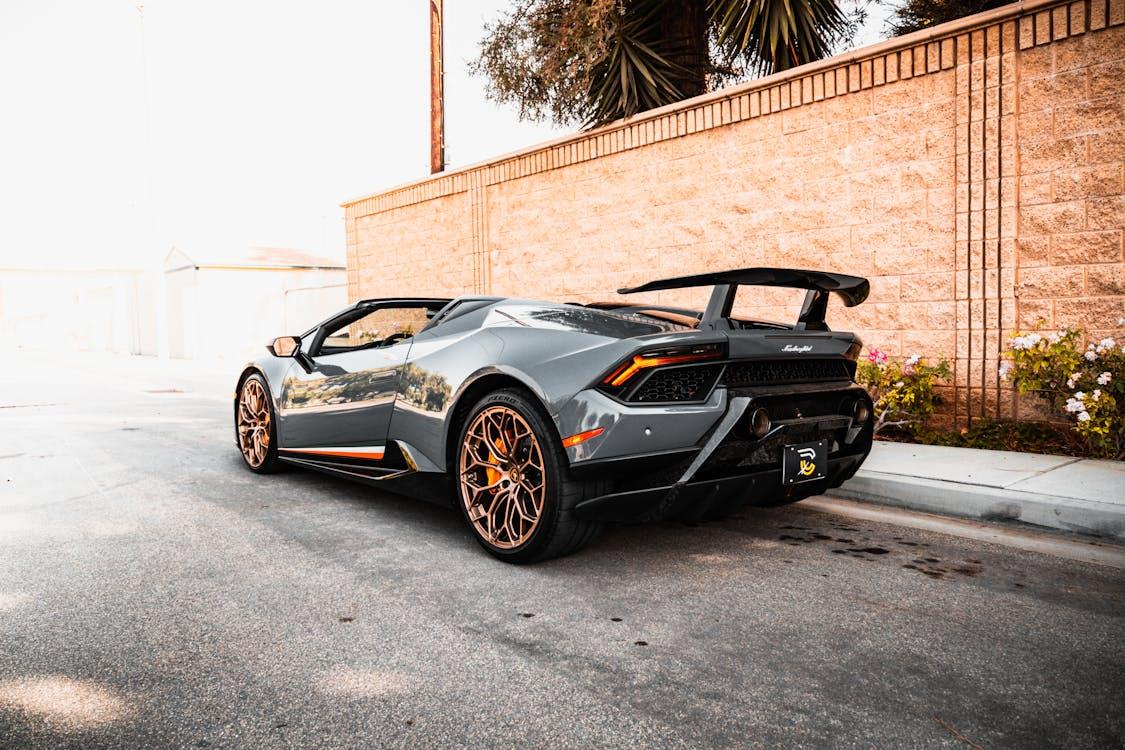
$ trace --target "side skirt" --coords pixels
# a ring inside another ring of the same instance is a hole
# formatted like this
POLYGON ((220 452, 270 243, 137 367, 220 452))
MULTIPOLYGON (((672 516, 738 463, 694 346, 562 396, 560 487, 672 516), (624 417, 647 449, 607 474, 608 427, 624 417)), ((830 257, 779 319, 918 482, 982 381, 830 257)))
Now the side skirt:
POLYGON ((370 481, 381 481, 410 471, 383 467, 341 462, 303 457, 297 457, 291 454, 280 453, 279 456, 283 461, 296 465, 314 469, 352 478, 370 481))
POLYGON ((452 508, 452 484, 446 474, 439 472, 422 472, 408 452, 392 440, 378 459, 355 456, 337 456, 324 453, 313 454, 307 449, 296 450, 279 448, 279 458, 289 464, 375 486, 380 489, 412 497, 452 508))

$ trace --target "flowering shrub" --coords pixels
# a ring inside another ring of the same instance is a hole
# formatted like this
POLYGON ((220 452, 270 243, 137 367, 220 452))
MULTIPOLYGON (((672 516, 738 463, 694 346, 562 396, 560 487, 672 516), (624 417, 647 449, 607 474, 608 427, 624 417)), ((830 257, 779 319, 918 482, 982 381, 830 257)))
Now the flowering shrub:
POLYGON ((1100 456, 1121 458, 1125 454, 1122 433, 1125 428, 1125 345, 1119 347, 1111 337, 1082 348, 1083 332, 1076 328, 1066 328, 1046 335, 1036 332, 1014 336, 1000 371, 1001 377, 1008 378, 1020 393, 1039 395, 1058 411, 1073 419, 1073 428, 1089 445, 1092 453, 1100 456))
POLYGON ((861 360, 857 369, 857 382, 865 386, 870 394, 874 405, 875 422, 874 429, 876 434, 888 427, 915 428, 931 416, 940 400, 932 388, 936 380, 950 376, 949 363, 943 359, 935 366, 929 365, 920 355, 914 354, 901 362, 891 362, 886 354, 878 349, 870 349, 865 359, 861 360))

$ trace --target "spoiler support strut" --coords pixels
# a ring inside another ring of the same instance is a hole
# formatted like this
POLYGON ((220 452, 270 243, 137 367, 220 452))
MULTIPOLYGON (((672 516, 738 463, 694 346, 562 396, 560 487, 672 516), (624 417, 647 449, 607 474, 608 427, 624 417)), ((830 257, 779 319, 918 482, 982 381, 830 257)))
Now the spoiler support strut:
POLYGON ((700 329, 713 330, 729 326, 728 320, 731 314, 738 287, 743 285, 799 288, 807 291, 795 328, 799 330, 828 330, 825 320, 829 292, 836 293, 847 307, 858 305, 866 299, 870 291, 870 284, 866 278, 833 273, 809 270, 774 268, 749 268, 745 269, 655 280, 636 287, 618 289, 619 293, 624 294, 704 286, 713 286, 711 296, 699 325, 700 329))

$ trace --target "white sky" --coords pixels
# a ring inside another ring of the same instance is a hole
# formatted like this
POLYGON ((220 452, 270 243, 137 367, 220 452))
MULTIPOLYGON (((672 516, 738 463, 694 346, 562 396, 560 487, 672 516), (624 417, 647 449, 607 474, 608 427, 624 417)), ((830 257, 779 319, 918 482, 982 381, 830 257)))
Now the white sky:
MULTIPOLYGON (((296 247, 343 259, 342 201, 428 174, 428 21, 426 0, 150 0, 143 5, 152 148, 146 146, 141 16, 132 0, 0 0, 0 267, 135 267, 156 265, 173 243, 200 258, 237 254, 254 244, 296 247)), ((555 137, 563 132, 546 124, 518 123, 514 112, 485 101, 482 81, 467 74, 485 23, 509 4, 508 0, 446 0, 447 159, 455 167, 555 137)), ((884 13, 876 9, 858 44, 879 38, 884 13)))

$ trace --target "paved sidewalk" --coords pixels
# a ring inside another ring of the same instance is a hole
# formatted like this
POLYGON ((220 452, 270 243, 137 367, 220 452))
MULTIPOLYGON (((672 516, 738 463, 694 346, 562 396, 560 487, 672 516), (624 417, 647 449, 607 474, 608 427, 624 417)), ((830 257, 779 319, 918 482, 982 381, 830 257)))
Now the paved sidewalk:
POLYGON ((1083 459, 1025 453, 877 442, 863 467, 852 480, 830 494, 851 499, 868 500, 904 508, 986 520, 1014 520, 1029 524, 1125 541, 1125 462, 1083 459))

